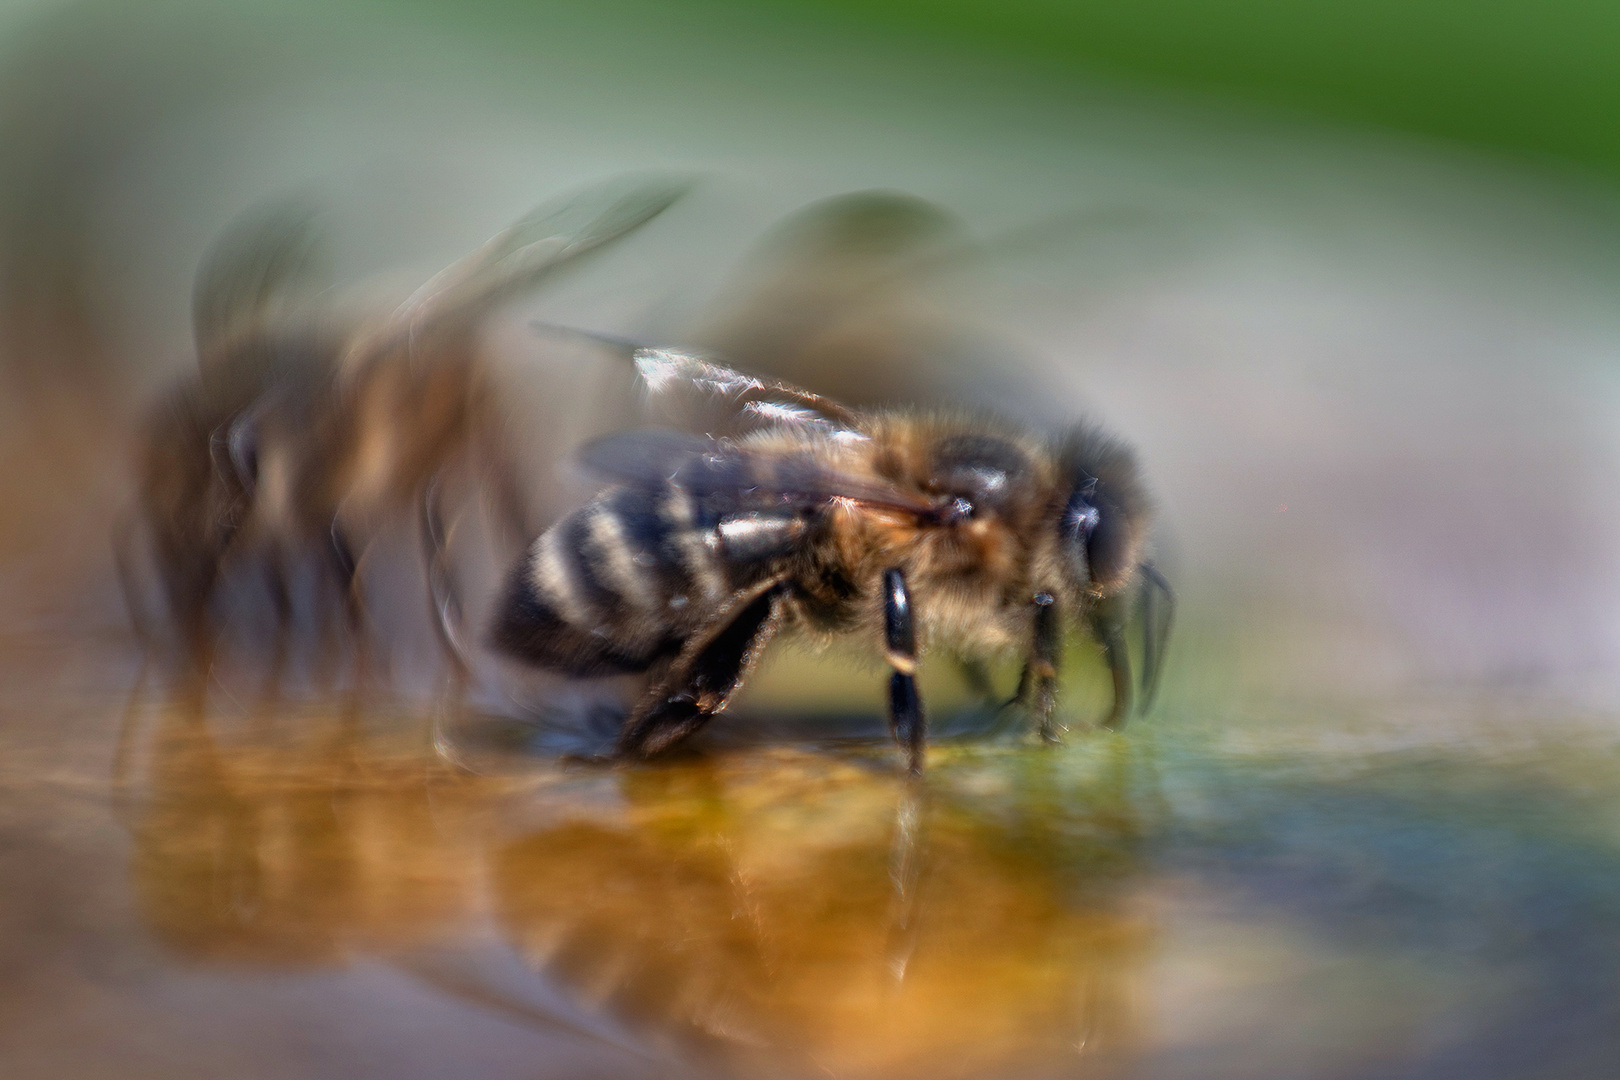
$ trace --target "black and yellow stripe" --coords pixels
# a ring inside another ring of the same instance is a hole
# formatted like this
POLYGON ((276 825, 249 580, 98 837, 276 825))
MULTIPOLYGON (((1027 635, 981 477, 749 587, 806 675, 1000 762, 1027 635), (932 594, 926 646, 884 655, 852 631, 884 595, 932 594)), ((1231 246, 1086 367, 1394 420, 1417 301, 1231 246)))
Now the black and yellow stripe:
POLYGON ((744 454, 708 454, 688 460, 669 480, 613 487, 556 524, 535 541, 509 581, 491 639, 498 648, 536 665, 576 676, 645 670, 660 656, 678 651, 682 640, 736 594, 762 579, 773 562, 791 554, 804 539, 823 500, 784 495, 777 489, 774 463, 749 460, 744 454))

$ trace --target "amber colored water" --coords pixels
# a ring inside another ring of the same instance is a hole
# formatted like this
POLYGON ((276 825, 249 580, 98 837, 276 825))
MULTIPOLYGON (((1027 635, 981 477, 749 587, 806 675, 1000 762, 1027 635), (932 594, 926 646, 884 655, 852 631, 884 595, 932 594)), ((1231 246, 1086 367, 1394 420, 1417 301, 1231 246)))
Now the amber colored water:
POLYGON ((1619 1057, 1620 757, 1571 719, 1499 717, 1452 702, 1461 735, 1414 744, 1367 716, 1211 716, 1179 703, 1121 735, 1076 732, 1058 749, 981 737, 942 740, 922 781, 907 781, 880 740, 724 737, 667 764, 615 769, 561 761, 536 749, 546 733, 527 721, 434 718, 434 710, 246 698, 216 684, 200 698, 148 673, 122 639, 37 636, 9 643, 0 743, 1 1054, 9 1076, 1188 1076, 1600 1076, 1619 1057))

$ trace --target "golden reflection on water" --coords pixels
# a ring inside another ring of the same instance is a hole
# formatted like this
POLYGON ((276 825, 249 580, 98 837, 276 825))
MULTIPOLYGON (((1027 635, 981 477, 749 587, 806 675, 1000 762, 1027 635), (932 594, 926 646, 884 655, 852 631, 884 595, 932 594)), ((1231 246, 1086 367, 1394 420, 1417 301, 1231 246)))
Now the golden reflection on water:
MULTIPOLYGON (((655 1057, 752 1074, 875 1076, 1071 1071, 1083 1058, 1093 1076, 1137 1042, 1144 1022, 1136 986, 1155 934, 1124 902, 1136 872, 1139 825, 1126 793, 1128 743, 1103 752, 1078 770, 1037 749, 946 751, 920 785, 895 774, 886 755, 777 748, 735 751, 642 768, 571 767, 508 752, 498 776, 447 767, 416 724, 348 714, 210 718, 194 703, 165 705, 131 741, 124 795, 134 845, 133 886, 145 923, 165 946, 194 963, 277 969, 338 965, 363 955, 400 962, 494 938, 574 1007, 655 1057)), ((510 1006, 511 988, 480 988, 463 973, 454 990, 466 999, 510 1006)))

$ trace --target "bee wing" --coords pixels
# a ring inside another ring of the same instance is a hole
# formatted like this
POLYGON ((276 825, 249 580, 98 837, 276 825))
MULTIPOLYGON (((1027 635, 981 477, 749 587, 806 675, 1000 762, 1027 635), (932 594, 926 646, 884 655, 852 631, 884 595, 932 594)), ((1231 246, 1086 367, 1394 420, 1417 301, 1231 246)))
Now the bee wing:
POLYGON ((748 445, 681 432, 654 429, 615 434, 588 444, 579 453, 580 463, 603 477, 622 483, 677 487, 700 499, 711 499, 740 508, 812 508, 837 502, 855 507, 899 513, 922 520, 945 517, 950 509, 840 463, 836 453, 817 453, 813 444, 794 454, 763 453, 748 445))
POLYGON ((717 441, 685 432, 651 429, 610 435, 587 443, 576 452, 576 459, 583 467, 607 479, 638 484, 656 484, 668 481, 688 462, 704 453, 716 451, 721 445, 717 441))
POLYGON ((354 344, 350 357, 367 357, 418 334, 475 317, 583 256, 625 236, 660 215, 689 190, 691 181, 660 178, 650 180, 633 178, 614 181, 542 205, 427 282, 379 326, 354 344))
POLYGON ((862 440, 856 414, 842 404, 787 383, 760 378, 722 365, 700 354, 669 348, 636 348, 632 355, 639 382, 647 397, 650 410, 657 419, 715 435, 740 435, 766 427, 787 427, 840 440, 862 440))
POLYGON ((884 190, 843 194, 810 205, 775 225, 743 260, 723 301, 692 331, 691 340, 751 370, 806 383, 862 405, 885 401, 912 400, 932 383, 935 364, 955 339, 957 309, 938 303, 931 279, 941 262, 973 250, 965 230, 949 213, 919 198, 884 190))
POLYGON ((315 207, 303 202, 291 201, 265 206, 238 219, 208 249, 194 283, 192 301, 193 327, 198 356, 205 364, 220 355, 233 342, 261 327, 274 310, 317 293, 326 283, 315 207))

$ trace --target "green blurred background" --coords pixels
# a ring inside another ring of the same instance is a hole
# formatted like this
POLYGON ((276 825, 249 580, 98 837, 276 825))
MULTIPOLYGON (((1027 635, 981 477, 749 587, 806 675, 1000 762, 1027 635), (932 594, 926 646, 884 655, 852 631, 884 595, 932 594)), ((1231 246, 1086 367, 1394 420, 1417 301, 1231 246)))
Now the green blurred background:
MULTIPOLYGON (((1066 2, 1060 0, 766 0, 761 4, 704 3, 669 5, 682 19, 816 21, 857 36, 933 41, 1073 76, 1105 76, 1192 94, 1209 94, 1349 123, 1392 127, 1592 169, 1613 180, 1620 169, 1620 5, 1578 0, 1483 0, 1372 0, 1328 2, 1301 0, 1152 0, 1130 3, 1066 2)), ((516 0, 480 0, 452 5, 411 2, 426 15, 449 24, 484 24, 504 35, 519 27, 544 35, 558 16, 556 6, 516 0)))

